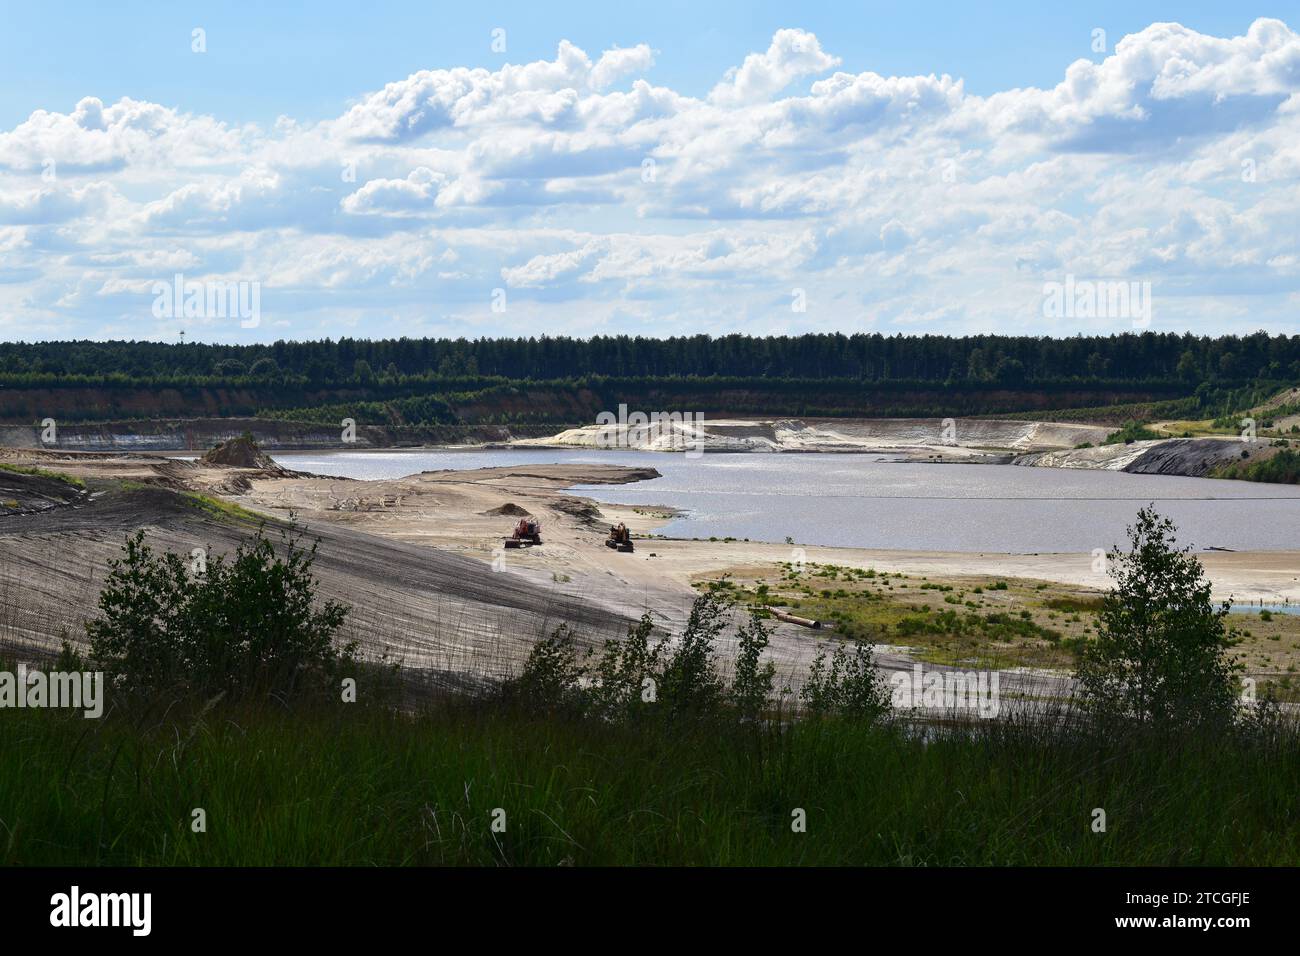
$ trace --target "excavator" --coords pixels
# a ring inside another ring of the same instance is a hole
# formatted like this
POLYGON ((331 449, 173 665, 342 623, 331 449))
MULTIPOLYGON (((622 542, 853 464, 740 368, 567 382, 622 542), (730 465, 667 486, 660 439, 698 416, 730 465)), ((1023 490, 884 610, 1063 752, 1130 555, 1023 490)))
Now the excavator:
POLYGON ((606 546, 621 552, 629 553, 634 551, 634 547, 630 533, 625 524, 620 522, 617 526, 612 526, 608 537, 605 542, 606 546))
POLYGON ((526 516, 521 518, 515 527, 512 536, 505 539, 504 544, 505 548, 518 548, 542 544, 540 533, 541 525, 540 521, 530 516, 526 516))

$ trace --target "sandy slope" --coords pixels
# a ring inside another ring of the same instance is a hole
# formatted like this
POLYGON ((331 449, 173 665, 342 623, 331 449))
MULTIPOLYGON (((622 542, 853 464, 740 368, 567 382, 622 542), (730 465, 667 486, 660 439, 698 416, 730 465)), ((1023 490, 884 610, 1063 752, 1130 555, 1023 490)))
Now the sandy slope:
POLYGON ((1068 448, 1087 442, 1100 442, 1108 430, 1098 426, 1003 420, 962 419, 811 419, 667 421, 642 427, 632 423, 607 426, 591 425, 567 430, 549 438, 519 439, 512 444, 529 447, 620 447, 654 451, 849 452, 895 453, 920 458, 938 457, 975 459, 1068 448))
MULTIPOLYGON (((342 523, 366 532, 467 555, 489 566, 495 561, 503 582, 516 575, 612 613, 635 616, 647 611, 670 632, 680 628, 694 596, 691 582, 726 570, 740 577, 769 575, 777 563, 795 560, 895 571, 937 580, 987 583, 990 577, 1032 579, 1085 589, 1108 587, 1110 579, 1094 570, 1092 554, 1004 554, 809 547, 797 550, 784 544, 638 539, 635 553, 621 555, 602 546, 609 523, 624 520, 636 533, 651 533, 666 522, 663 509, 596 504, 567 493, 569 484, 636 481, 635 469, 592 464, 494 468, 468 472, 436 472, 383 482, 343 482, 327 479, 257 479, 243 502, 257 508, 306 511, 315 519, 342 523), (542 519, 544 546, 525 550, 501 550, 500 541, 515 519, 487 513, 510 503, 542 519)), ((1300 601, 1300 552, 1208 552, 1200 555, 1217 597, 1241 600, 1300 601)), ((834 636, 779 623, 769 650, 783 681, 797 689, 814 654, 834 636)), ((1003 694, 1067 694, 1069 680, 1049 672, 1026 671, 1005 675, 1003 694)), ((910 670, 913 660, 904 650, 881 647, 876 654, 885 671, 910 670)), ((724 659, 730 638, 723 640, 724 659)))
POLYGON ((776 453, 849 452, 886 454, 917 461, 945 460, 978 463, 1011 463, 1019 466, 1106 470, 1201 477, 1244 456, 1260 461, 1278 452, 1265 440, 1247 444, 1230 437, 1173 438, 1108 445, 1101 444, 1114 429, 1103 426, 1013 420, 951 419, 755 419, 685 420, 582 426, 545 438, 515 440, 512 444, 523 447, 628 448, 669 453, 748 452, 776 453))
MULTIPOLYGON (((520 659, 534 640, 561 619, 582 622, 593 642, 617 634, 629 619, 647 611, 670 632, 679 628, 694 597, 691 581, 729 569, 769 571, 775 563, 795 560, 873 568, 938 579, 1028 578, 1086 588, 1105 588, 1108 579, 1093 570, 1091 554, 984 554, 808 547, 800 551, 778 544, 640 539, 634 554, 619 554, 602 546, 609 524, 623 519, 637 533, 651 533, 666 522, 665 509, 596 504, 567 490, 576 483, 622 483, 654 477, 654 470, 605 465, 525 465, 465 471, 430 472, 384 482, 288 476, 247 469, 186 466, 147 456, 77 455, 66 459, 42 458, 41 467, 77 472, 82 477, 125 477, 165 487, 218 491, 251 510, 282 516, 292 511, 324 539, 321 568, 325 592, 358 607, 356 637, 376 652, 387 642, 410 662, 447 670, 482 670, 485 656, 493 673, 520 659), (516 518, 496 512, 510 504, 543 520, 543 546, 505 551, 501 544, 516 518)), ((0 604, 23 607, 23 618, 12 624, 21 636, 49 644, 63 627, 88 613, 108 558, 116 553, 125 530, 145 526, 161 545, 184 551, 205 543, 224 550, 239 536, 230 528, 178 512, 161 487, 155 502, 147 489, 44 513, 0 518, 0 604)), ((1200 555, 1218 597, 1300 601, 1300 551, 1213 553, 1200 555)), ((784 679, 797 687, 814 653, 829 637, 785 623, 777 627, 770 652, 784 679)), ((1028 673, 1011 677, 1006 690, 1061 691, 1066 685, 1054 674, 1028 673)), ((882 647, 879 660, 888 669, 909 669, 910 657, 882 647)))

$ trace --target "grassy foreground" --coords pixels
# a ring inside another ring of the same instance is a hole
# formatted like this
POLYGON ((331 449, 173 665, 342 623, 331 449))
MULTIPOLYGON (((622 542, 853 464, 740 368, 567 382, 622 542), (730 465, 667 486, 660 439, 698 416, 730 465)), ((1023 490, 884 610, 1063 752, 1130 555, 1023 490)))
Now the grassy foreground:
POLYGON ((740 725, 613 725, 594 720, 537 719, 481 704, 446 705, 414 717, 360 704, 318 704, 297 712, 233 706, 169 716, 146 727, 117 713, 96 721, 53 711, 0 711, 0 863, 11 865, 397 865, 420 864, 533 865, 665 864, 670 865, 1295 864, 1300 861, 1300 745, 1295 737, 1210 739, 1071 735, 1045 728, 979 727, 974 733, 923 740, 898 728, 825 720, 762 728, 740 725), (791 829, 796 808, 806 812, 806 833, 791 829), (206 811, 206 832, 193 832, 195 808, 206 811), (1094 832, 1094 808, 1106 812, 1106 833, 1094 832), (495 809, 504 809, 504 832, 492 832, 495 809))

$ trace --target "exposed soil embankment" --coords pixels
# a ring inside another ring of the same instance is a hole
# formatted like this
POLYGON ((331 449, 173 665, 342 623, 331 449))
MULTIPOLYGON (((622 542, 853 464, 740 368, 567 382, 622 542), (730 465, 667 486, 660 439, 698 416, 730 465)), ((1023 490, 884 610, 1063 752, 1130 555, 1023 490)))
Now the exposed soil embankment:
POLYGON ((57 424, 54 442, 43 442, 43 428, 0 424, 0 445, 19 448, 78 451, 128 451, 145 452, 190 451, 202 453, 217 443, 229 441, 247 432, 264 450, 292 450, 419 447, 446 444, 478 444, 508 441, 518 436, 536 433, 525 427, 508 428, 488 425, 454 425, 386 426, 357 424, 350 430, 343 425, 251 418, 201 418, 197 419, 135 420, 86 424, 57 424))
MULTIPOLYGON (((572 467, 542 465, 464 472, 431 472, 388 483, 311 476, 263 465, 265 461, 252 443, 237 442, 202 461, 178 461, 151 455, 2 449, 0 458, 20 468, 46 468, 85 482, 89 494, 62 492, 77 486, 51 477, 0 472, 22 490, 19 505, 0 517, 0 645, 55 650, 64 631, 76 638, 93 607, 110 557, 116 557, 124 534, 142 527, 155 545, 188 555, 197 546, 225 553, 254 529, 258 513, 285 518, 293 511, 322 542, 317 563, 322 593, 356 606, 349 635, 373 656, 403 657, 410 666, 442 672, 498 675, 518 663, 536 639, 563 621, 575 624, 593 643, 621 634, 649 599, 645 590, 620 587, 597 564, 558 573, 535 556, 512 555, 508 565, 492 560, 515 521, 507 512, 522 510, 547 519, 546 551, 556 550, 567 532, 586 540, 601 512, 589 501, 566 494, 574 482, 613 484, 659 477, 654 469, 599 465, 572 467)), ((677 617, 689 596, 679 592, 662 602, 677 617)))
POLYGON ((1112 470, 1140 474, 1153 474, 1194 477, 1205 477, 1221 466, 1241 461, 1266 459, 1277 451, 1263 441, 1245 442, 1239 439, 1205 438, 1163 439, 1023 455, 1014 459, 1013 463, 1020 466, 1112 470))
POLYGON ((0 517, 17 514, 37 513, 77 502, 85 498, 87 494, 85 490, 70 482, 47 474, 22 472, 0 467, 0 517))
MULTIPOLYGON (((319 544, 315 566, 321 595, 353 606, 344 638, 358 640, 366 656, 405 660, 407 665, 448 673, 499 674, 526 654, 532 643, 562 621, 572 622, 594 642, 621 634, 631 619, 600 601, 583 599, 523 575, 495 573, 487 563, 465 556, 419 546, 329 521, 307 520, 306 530, 319 544)), ((0 519, 0 646, 48 652, 57 650, 61 635, 81 638, 111 559, 119 556, 124 535, 141 527, 153 547, 188 555, 197 547, 214 554, 227 553, 254 531, 255 522, 213 511, 197 500, 162 487, 106 491, 77 507, 58 507, 39 514, 14 515, 0 519)))
POLYGON ((1095 426, 992 419, 837 419, 717 420, 672 418, 644 424, 637 422, 582 426, 545 438, 516 440, 513 444, 524 446, 593 447, 620 447, 651 451, 754 452, 868 452, 895 453, 924 458, 1002 459, 1013 453, 1065 448, 1106 437, 1107 429, 1095 426))

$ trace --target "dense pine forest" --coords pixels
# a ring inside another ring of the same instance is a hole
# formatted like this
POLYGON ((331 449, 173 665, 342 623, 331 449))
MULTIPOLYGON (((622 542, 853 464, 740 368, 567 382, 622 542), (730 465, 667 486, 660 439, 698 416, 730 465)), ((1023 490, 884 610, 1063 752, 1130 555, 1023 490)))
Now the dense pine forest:
POLYGON ((506 339, 351 339, 247 345, 170 344, 147 342, 89 342, 0 343, 0 375, 6 383, 42 383, 121 376, 131 379, 186 380, 287 378, 314 385, 406 377, 498 377, 510 379, 559 380, 596 376, 776 378, 844 378, 875 382, 888 381, 1021 383, 1087 379, 1142 382, 1172 380, 1187 382, 1300 377, 1300 336, 1257 334, 1246 336, 1203 337, 1153 333, 1064 338, 987 336, 952 337, 821 334, 769 337, 703 335, 662 339, 622 336, 581 339, 547 336, 506 339))
POLYGON ((93 341, 0 344, 0 421, 25 425, 46 415, 69 421, 206 416, 256 416, 325 421, 346 414, 374 423, 577 423, 621 400, 656 408, 692 408, 719 414, 831 416, 846 415, 1024 414, 1117 407, 1126 416, 1135 408, 1170 414, 1225 414, 1277 386, 1300 382, 1300 335, 1202 336, 1148 333, 1103 336, 1041 337, 838 334, 651 338, 620 336, 572 338, 330 340, 250 345, 93 341))

